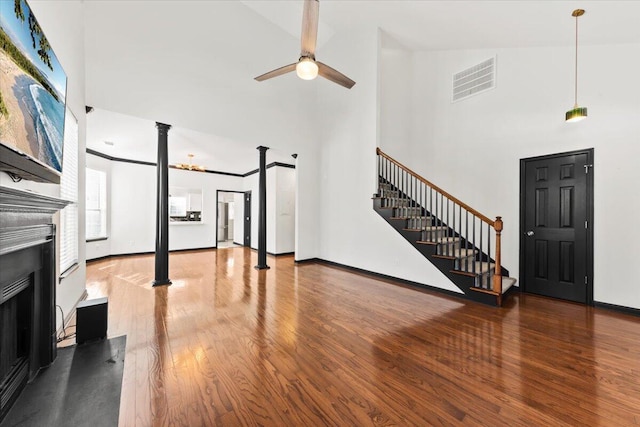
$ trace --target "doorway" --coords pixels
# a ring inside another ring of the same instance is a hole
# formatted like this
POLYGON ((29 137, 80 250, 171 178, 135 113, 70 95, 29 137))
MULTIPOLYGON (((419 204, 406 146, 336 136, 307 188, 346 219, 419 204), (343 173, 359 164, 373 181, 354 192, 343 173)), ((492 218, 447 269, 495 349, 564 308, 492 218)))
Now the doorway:
POLYGON ((520 281, 524 292, 593 305, 593 149, 577 151, 523 159, 520 162, 520 281))
MULTIPOLYGON (((249 246, 250 244, 251 214, 250 209, 247 212, 246 205, 246 192, 218 190, 216 198, 217 209, 216 210, 216 221, 217 225, 216 230, 216 247, 220 249, 232 247, 247 246, 246 242, 247 231, 249 234, 249 246)), ((250 191, 249 194, 249 206, 250 204, 250 191)))

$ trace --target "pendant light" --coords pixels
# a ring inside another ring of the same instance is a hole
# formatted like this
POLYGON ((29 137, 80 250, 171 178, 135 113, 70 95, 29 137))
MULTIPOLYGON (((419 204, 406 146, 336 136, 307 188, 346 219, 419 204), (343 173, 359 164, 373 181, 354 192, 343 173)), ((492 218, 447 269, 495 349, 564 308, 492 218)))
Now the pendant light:
POLYGON ((201 171, 201 172, 205 171, 205 166, 195 165, 192 164, 192 160, 194 156, 193 154, 188 154, 189 159, 189 163, 188 164, 180 163, 175 164, 175 168, 193 171, 201 171))
POLYGON ((576 122, 582 120, 587 117, 587 108, 579 106, 577 101, 578 83, 578 17, 582 16, 586 11, 582 9, 577 9, 572 12, 572 16, 576 18, 576 22, 575 27, 576 31, 575 44, 575 89, 574 108, 566 112, 566 122, 576 122))

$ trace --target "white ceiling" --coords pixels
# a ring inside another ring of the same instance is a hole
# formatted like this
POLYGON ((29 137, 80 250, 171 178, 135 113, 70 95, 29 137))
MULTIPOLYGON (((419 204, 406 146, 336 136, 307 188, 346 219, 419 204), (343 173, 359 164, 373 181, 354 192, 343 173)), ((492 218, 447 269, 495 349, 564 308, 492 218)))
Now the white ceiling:
MULTIPOLYGON (((257 167, 257 145, 269 145, 268 161, 293 162, 290 156, 301 142, 311 137, 313 110, 306 101, 318 90, 325 90, 332 84, 321 79, 310 82, 302 82, 292 74, 262 83, 255 82, 252 77, 297 60, 300 48, 299 41, 302 2, 290 0, 220 1, 106 1, 85 1, 86 99, 97 110, 88 117, 87 147, 115 156, 154 162, 156 138, 155 121, 170 123, 170 162, 185 162, 187 153, 195 153, 195 162, 211 169, 243 173, 257 167), (104 144, 104 140, 115 142, 113 148, 104 144)), ((574 41, 574 20, 570 12, 579 6, 588 12, 580 19, 580 43, 588 44, 640 43, 640 1, 485 1, 321 0, 318 58, 353 77, 357 64, 331 62, 331 52, 322 51, 323 44, 334 35, 380 28, 408 50, 503 48, 571 45, 574 41)))

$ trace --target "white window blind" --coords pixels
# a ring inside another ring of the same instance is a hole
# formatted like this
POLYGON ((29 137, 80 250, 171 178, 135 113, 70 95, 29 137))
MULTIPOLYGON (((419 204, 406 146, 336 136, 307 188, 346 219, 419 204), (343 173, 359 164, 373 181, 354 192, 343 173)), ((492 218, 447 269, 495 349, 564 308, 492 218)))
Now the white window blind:
POLYGON ((79 226, 78 217, 78 127, 76 118, 68 108, 66 109, 63 154, 63 166, 60 187, 60 194, 62 199, 73 201, 61 211, 60 218, 60 230, 59 234, 60 244, 60 272, 63 273, 78 262, 78 230, 79 226))
POLYGON ((86 168, 86 239, 89 240, 107 237, 106 226, 106 173, 102 171, 86 168))

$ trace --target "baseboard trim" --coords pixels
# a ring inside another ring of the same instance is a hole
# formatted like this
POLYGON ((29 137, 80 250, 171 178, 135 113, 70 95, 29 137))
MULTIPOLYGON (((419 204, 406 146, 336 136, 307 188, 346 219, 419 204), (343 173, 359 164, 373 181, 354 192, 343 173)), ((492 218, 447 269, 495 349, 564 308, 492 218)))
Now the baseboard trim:
POLYGON ((628 314, 640 317, 640 309, 633 308, 614 304, 606 303, 602 302, 594 301, 594 306, 596 307, 628 314))
POLYGON ((89 259, 86 260, 86 264, 89 264, 95 262, 101 261, 112 257, 114 255, 106 255, 100 257, 89 259))
MULTIPOLYGON (((148 252, 141 252, 127 253, 113 254, 91 259, 87 259, 86 262, 88 264, 92 262, 95 262, 103 260, 114 257, 125 257, 129 256, 150 255, 155 254, 155 251, 150 251, 148 252)), ((205 250, 218 249, 214 246, 210 247, 192 248, 170 250, 169 253, 179 252, 198 251, 205 250)))
POLYGON ((458 299, 468 301, 474 301, 464 298, 465 294, 459 293, 445 289, 400 278, 355 267, 319 258, 312 258, 295 262, 299 264, 314 263, 324 264, 333 267, 344 269, 354 273, 383 280, 391 283, 391 284, 425 292, 433 292, 455 297, 458 299))
POLYGON ((315 263, 319 262, 319 258, 315 258, 314 256, 314 258, 310 258, 299 260, 297 260, 293 261, 297 264, 304 264, 315 263))
POLYGON ((290 256, 295 254, 295 252, 291 252, 277 253, 277 254, 275 253, 267 252, 267 254, 273 256, 277 257, 286 256, 290 256))
POLYGON ((170 254, 172 252, 180 252, 197 251, 214 249, 218 249, 217 248, 216 246, 212 246, 210 247, 190 248, 181 249, 169 250, 170 254))

